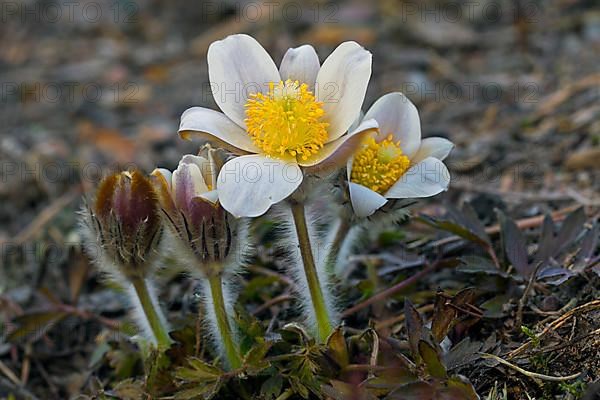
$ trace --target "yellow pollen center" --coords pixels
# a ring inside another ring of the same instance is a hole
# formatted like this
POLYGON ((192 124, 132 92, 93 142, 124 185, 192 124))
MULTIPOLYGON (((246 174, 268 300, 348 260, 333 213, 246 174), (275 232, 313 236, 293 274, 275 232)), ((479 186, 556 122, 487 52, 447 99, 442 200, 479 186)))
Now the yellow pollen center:
POLYGON ((316 101, 315 97, 306 84, 301 84, 297 81, 286 80, 278 83, 270 82, 268 94, 256 93, 251 95, 246 104, 246 117, 245 121, 248 133, 255 145, 268 155, 282 157, 288 156, 299 157, 304 161, 321 149, 328 138, 327 128, 328 124, 321 121, 324 114, 323 103, 316 101))
POLYGON ((351 181, 362 185, 378 193, 383 194, 406 172, 410 165, 410 161, 408 157, 404 155, 400 146, 400 142, 394 142, 391 133, 387 138, 380 142, 376 142, 373 137, 368 137, 365 142, 362 149, 358 151, 353 160, 351 176, 351 181))

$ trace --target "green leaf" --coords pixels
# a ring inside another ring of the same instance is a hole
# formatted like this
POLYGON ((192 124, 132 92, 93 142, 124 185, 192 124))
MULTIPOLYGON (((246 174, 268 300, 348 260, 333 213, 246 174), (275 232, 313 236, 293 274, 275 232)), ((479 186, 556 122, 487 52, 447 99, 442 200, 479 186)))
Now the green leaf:
POLYGON ((188 360, 188 367, 181 367, 176 370, 175 377, 186 382, 191 382, 198 383, 215 381, 221 377, 224 373, 224 372, 215 366, 211 365, 200 359, 195 357, 190 357, 188 360))
POLYGON ((132 379, 127 379, 120 382, 115 386, 111 392, 119 399, 128 400, 141 400, 145 397, 145 393, 143 387, 143 383, 132 379))
POLYGON ((403 385, 400 386, 387 396, 385 400, 435 400, 435 388, 427 382, 420 381, 403 385))
POLYGON ((175 400, 198 400, 196 399, 208 400, 212 399, 220 390, 223 384, 223 380, 220 379, 216 381, 211 383, 197 384, 192 387, 186 388, 177 392, 174 397, 175 400))
POLYGON ((447 377, 446 369, 441 360, 440 356, 434 347, 425 341, 421 340, 418 345, 419 349, 419 353, 424 363, 429 374, 433 377, 442 379, 447 377))
POLYGON ((271 365, 265 358, 267 353, 271 347, 272 343, 270 342, 257 343, 245 356, 243 363, 247 373, 254 376, 271 365))
POLYGON ((458 375, 452 377, 448 379, 447 384, 448 390, 443 391, 444 395, 441 399, 448 400, 479 400, 479 397, 476 392, 471 383, 464 377, 458 375), (448 397, 449 394, 452 397, 448 397))
POLYGON ((283 384, 283 379, 280 374, 276 373, 267 379, 261 386, 260 394, 261 392, 261 397, 267 400, 275 398, 279 396, 281 392, 283 384))
POLYGON ((328 354, 342 369, 346 367, 350 363, 347 345, 341 328, 339 326, 329 337, 327 342, 328 354))
POLYGON ((265 335, 264 329, 259 320, 252 315, 238 302, 235 307, 234 317, 239 333, 240 339, 239 337, 240 350, 243 355, 252 348, 257 341, 262 342, 265 335))
POLYGON ((494 297, 480 305, 481 309, 485 310, 484 315, 485 318, 501 318, 505 316, 507 311, 504 307, 510 302, 511 298, 508 294, 503 294, 494 297))

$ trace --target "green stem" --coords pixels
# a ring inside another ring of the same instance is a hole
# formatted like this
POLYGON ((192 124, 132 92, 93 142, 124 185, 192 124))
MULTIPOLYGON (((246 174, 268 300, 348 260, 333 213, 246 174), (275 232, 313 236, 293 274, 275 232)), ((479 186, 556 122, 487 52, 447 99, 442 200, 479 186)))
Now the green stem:
POLYGON ((304 270, 310 294, 310 299, 315 315, 318 339, 322 342, 325 342, 327 338, 332 331, 332 324, 327 309, 321 286, 319 281, 309 236, 306 219, 304 204, 297 202, 293 202, 291 208, 300 248, 301 255, 303 262, 304 270))
POLYGON ((140 277, 138 278, 133 278, 131 281, 141 305, 142 309, 150 327, 156 339, 159 348, 164 349, 170 347, 171 342, 167 330, 161 320, 153 302, 145 280, 140 277))
POLYGON ((241 367, 242 363, 237 347, 234 341, 233 336, 227 315, 223 293, 221 276, 217 274, 208 277, 211 292, 213 309, 216 317, 217 328, 219 332, 220 336, 227 360, 231 369, 236 369, 241 367))

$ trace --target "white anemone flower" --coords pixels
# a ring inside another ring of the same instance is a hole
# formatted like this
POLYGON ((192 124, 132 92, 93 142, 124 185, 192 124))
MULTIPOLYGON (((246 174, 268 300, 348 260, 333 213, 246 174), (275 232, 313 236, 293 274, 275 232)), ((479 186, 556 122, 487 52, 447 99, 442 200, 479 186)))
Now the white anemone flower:
POLYGON ((229 160, 222 168, 217 181, 218 196, 223 207, 236 217, 255 217, 263 214, 273 205, 290 196, 302 182, 304 169, 319 169, 344 164, 366 135, 378 127, 374 121, 366 120, 355 129, 347 132, 359 115, 371 73, 371 53, 355 42, 345 42, 339 45, 321 65, 315 50, 310 44, 287 50, 278 69, 266 50, 249 35, 237 34, 211 44, 207 56, 210 83, 213 97, 223 113, 200 107, 194 107, 185 111, 181 118, 179 133, 185 139, 195 136, 214 142, 241 156, 229 160))
POLYGON ((380 127, 378 132, 366 138, 361 147, 347 163, 347 175, 352 206, 357 217, 366 217, 371 215, 391 199, 421 198, 433 196, 447 189, 450 181, 449 171, 443 162, 454 146, 449 140, 439 137, 429 137, 422 140, 419 115, 416 107, 403 93, 393 92, 380 97, 365 114, 363 119, 375 119, 380 127))

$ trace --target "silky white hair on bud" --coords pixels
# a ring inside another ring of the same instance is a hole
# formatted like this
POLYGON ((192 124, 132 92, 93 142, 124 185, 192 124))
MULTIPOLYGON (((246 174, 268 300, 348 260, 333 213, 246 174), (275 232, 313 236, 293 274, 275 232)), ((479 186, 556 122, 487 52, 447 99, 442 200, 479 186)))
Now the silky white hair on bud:
POLYGON ((343 280, 346 279, 352 270, 349 266, 351 256, 358 253, 363 247, 364 241, 360 239, 364 234, 364 227, 358 225, 354 225, 349 228, 345 237, 340 246, 338 253, 332 261, 333 265, 333 270, 336 276, 343 280))
MULTIPOLYGON (((94 217, 91 210, 85 204, 80 213, 79 229, 83 242, 83 246, 86 254, 101 273, 101 277, 106 281, 120 288, 127 296, 129 311, 132 317, 140 331, 140 337, 156 346, 158 343, 146 317, 139 298, 133 286, 125 275, 121 272, 121 268, 107 254, 101 243, 100 236, 100 232, 96 226, 97 222, 94 217)), ((146 276, 145 281, 149 290, 149 296, 156 312, 161 322, 168 330, 169 326, 160 306, 153 280, 146 276)))
MULTIPOLYGON (((168 230, 164 248, 183 271, 199 282, 199 290, 195 293, 202 307, 204 332, 210 343, 220 356, 224 356, 225 351, 217 323, 217 317, 214 310, 214 302, 208 278, 205 270, 197 265, 197 258, 190 249, 189 245, 181 240, 168 230)), ((238 344, 239 334, 236 328, 236 324, 232 317, 236 300, 241 287, 239 274, 243 273, 253 253, 255 246, 251 234, 251 220, 247 218, 241 218, 237 220, 234 245, 226 258, 221 261, 222 275, 222 288, 226 312, 232 332, 234 341, 238 344)))
POLYGON ((370 244, 377 240, 379 236, 383 232, 390 229, 397 229, 399 224, 406 220, 410 215, 410 211, 409 207, 415 202, 411 200, 396 200, 392 199, 385 205, 371 216, 364 218, 358 218, 347 208, 340 208, 340 216, 333 225, 330 232, 334 236, 341 223, 341 218, 347 218, 350 222, 348 230, 341 244, 337 255, 332 263, 334 272, 340 279, 345 280, 352 272, 351 266, 356 264, 350 262, 351 256, 365 250, 370 244))

